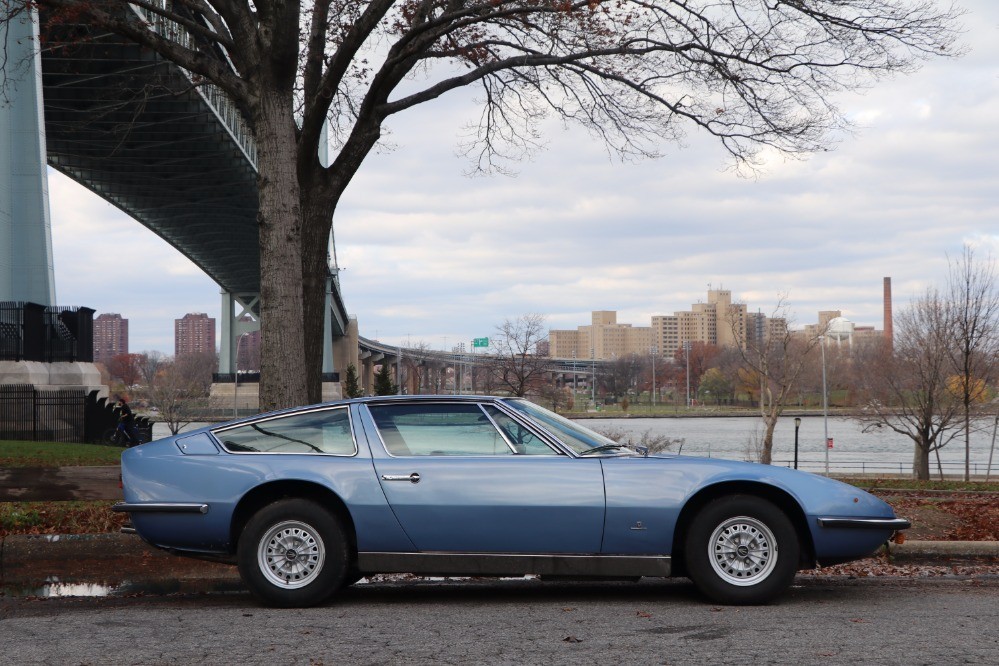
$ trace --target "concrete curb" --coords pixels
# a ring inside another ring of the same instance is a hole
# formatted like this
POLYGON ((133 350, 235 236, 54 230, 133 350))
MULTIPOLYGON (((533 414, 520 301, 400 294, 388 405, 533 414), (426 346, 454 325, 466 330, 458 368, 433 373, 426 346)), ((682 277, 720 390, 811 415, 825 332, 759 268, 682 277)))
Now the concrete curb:
POLYGON ((112 533, 64 535, 13 535, 5 537, 0 542, 0 573, 30 562, 46 562, 76 560, 108 560, 126 557, 147 557, 154 555, 169 557, 167 553, 151 547, 134 534, 112 533))
POLYGON ((890 544, 890 552, 892 557, 900 559, 968 558, 999 558, 999 541, 907 541, 902 544, 890 544))
MULTIPOLYGON (((170 554, 150 546, 135 534, 107 533, 103 534, 64 535, 14 535, 3 538, 0 542, 0 575, 6 572, 29 563, 69 561, 74 560, 119 560, 123 558, 157 557, 172 558, 170 554)), ((950 558, 990 558, 999 559, 999 541, 908 541, 903 544, 891 544, 890 549, 891 556, 898 560, 938 560, 950 558)))

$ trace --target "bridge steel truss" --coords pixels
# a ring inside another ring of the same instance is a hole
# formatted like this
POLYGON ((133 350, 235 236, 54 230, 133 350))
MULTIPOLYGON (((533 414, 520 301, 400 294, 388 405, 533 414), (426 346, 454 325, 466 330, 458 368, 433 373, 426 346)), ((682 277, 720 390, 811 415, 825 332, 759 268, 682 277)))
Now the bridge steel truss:
MULTIPOLYGON (((179 250, 221 287, 223 294, 223 353, 219 372, 232 372, 237 338, 246 328, 238 320, 249 311, 259 321, 260 266, 257 223, 258 205, 255 143, 241 114, 220 89, 200 81, 157 54, 113 34, 99 33, 85 25, 49 25, 41 14, 41 58, 43 98, 48 164, 113 204, 179 250)), ((328 313, 323 371, 332 372, 331 338, 345 336, 349 322, 338 283, 331 270, 327 290, 328 313)), ((191 37, 179 26, 153 16, 142 16, 137 8, 124 4, 121 11, 129 11, 169 38, 190 44, 191 37)), ((39 46, 29 40, 18 45, 25 57, 39 46)), ((142 257, 124 257, 125 263, 141 271, 142 257)))

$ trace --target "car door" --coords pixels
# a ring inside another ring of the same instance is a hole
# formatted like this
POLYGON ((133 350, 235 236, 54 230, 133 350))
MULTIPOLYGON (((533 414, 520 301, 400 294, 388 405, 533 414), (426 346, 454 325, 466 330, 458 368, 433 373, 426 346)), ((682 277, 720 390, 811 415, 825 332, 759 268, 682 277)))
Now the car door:
POLYGON ((522 423, 515 443, 497 424, 497 419, 511 419, 494 406, 468 401, 399 401, 369 405, 366 425, 378 433, 372 444, 373 463, 384 493, 399 522, 420 551, 499 553, 599 553, 601 544, 605 506, 602 472, 599 460, 575 459, 550 448, 539 437, 525 438, 522 423))

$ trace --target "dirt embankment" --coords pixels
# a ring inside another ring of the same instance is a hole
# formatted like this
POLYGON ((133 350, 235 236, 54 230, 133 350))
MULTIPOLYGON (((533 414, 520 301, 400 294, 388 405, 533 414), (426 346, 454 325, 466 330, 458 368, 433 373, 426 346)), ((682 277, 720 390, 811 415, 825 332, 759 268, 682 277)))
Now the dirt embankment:
POLYGON ((874 493, 892 505, 898 515, 912 521, 913 525, 905 534, 909 540, 951 541, 999 541, 999 493, 993 492, 923 491, 875 490, 874 493))

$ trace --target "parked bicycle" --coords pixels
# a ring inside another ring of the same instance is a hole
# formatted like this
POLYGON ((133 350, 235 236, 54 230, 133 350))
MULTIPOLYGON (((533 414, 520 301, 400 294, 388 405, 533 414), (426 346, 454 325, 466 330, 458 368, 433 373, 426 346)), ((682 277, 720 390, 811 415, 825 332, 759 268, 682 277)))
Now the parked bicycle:
POLYGON ((115 428, 108 428, 101 437, 101 442, 106 445, 115 446, 120 446, 125 448, 141 443, 141 434, 138 442, 132 443, 129 436, 124 422, 119 422, 115 428))

